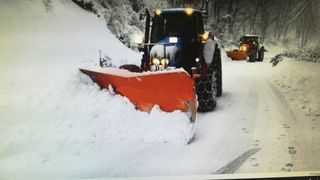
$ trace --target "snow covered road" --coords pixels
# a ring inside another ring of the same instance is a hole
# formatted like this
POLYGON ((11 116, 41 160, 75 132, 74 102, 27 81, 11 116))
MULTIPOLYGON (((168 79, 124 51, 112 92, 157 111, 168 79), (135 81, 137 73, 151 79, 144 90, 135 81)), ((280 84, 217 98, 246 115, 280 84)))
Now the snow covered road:
MULTIPOLYGON (((130 156, 120 167, 111 173, 106 173, 104 177, 115 176, 140 176, 175 175, 214 174, 229 173, 248 173, 302 171, 318 170, 320 166, 319 152, 320 148, 318 144, 319 134, 315 128, 320 128, 319 123, 311 125, 312 121, 296 115, 297 111, 289 108, 286 98, 274 83, 275 78, 284 74, 276 71, 278 67, 274 68, 266 61, 261 63, 233 62, 228 61, 223 64, 224 86, 223 96, 219 99, 217 108, 214 112, 198 114, 196 137, 194 141, 189 145, 159 144, 150 144, 141 149, 139 143, 135 144, 137 150, 134 156, 130 156)), ((294 63, 289 61, 286 65, 294 63)), ((135 147, 130 149, 135 152, 135 147)))
MULTIPOLYGON (((281 86, 277 86, 274 82, 279 82, 279 78, 288 77, 292 79, 299 79, 299 70, 309 71, 313 72, 319 69, 319 65, 310 63, 302 62, 289 61, 279 65, 280 67, 273 68, 266 62, 252 64, 248 63, 228 62, 224 64, 224 75, 225 91, 223 96, 219 101, 219 105, 217 111, 199 118, 199 121, 214 121, 218 119, 228 120, 227 127, 223 127, 223 143, 215 145, 221 148, 224 154, 229 152, 231 148, 238 149, 238 154, 245 151, 242 148, 246 149, 259 148, 258 152, 247 159, 239 169, 234 172, 239 173, 276 172, 283 171, 297 171, 318 170, 320 166, 319 160, 319 147, 318 143, 319 133, 316 129, 320 126, 315 112, 312 118, 306 118, 305 114, 301 112, 296 108, 293 108, 287 98, 287 94, 283 94, 281 86), (288 73, 289 68, 297 74, 295 75, 288 73), (310 67, 315 65, 315 69, 311 70, 310 67)), ((311 90, 310 85, 305 87, 304 91, 299 91, 302 93, 312 95, 317 97, 316 93, 311 90)), ((316 88, 320 88, 315 80, 309 80, 314 76, 310 75, 306 80, 316 88)), ((301 84, 295 84, 281 81, 288 86, 301 86, 301 84)), ((231 173, 227 168, 225 172, 219 170, 218 173, 231 173)), ((221 158, 223 160, 227 157, 232 157, 232 153, 221 158)), ((305 98, 302 95, 294 97, 297 99, 305 98)), ((317 107, 312 106, 319 111, 319 102, 317 107)), ((301 104, 301 106, 308 106, 308 104, 301 104)), ((206 123, 205 127, 209 126, 206 123)))

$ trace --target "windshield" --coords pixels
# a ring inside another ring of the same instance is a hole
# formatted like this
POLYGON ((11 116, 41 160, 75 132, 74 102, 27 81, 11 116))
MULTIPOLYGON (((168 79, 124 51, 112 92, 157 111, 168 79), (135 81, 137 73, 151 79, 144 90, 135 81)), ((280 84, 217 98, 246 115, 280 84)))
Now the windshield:
POLYGON ((259 38, 257 37, 243 37, 242 39, 242 43, 258 43, 259 42, 259 38))
POLYGON ((157 42, 165 37, 172 36, 182 37, 187 38, 193 38, 197 36, 196 29, 196 25, 195 16, 188 16, 183 13, 177 14, 179 13, 171 13, 169 14, 164 14, 159 16, 155 16, 153 21, 151 37, 151 42, 157 42))

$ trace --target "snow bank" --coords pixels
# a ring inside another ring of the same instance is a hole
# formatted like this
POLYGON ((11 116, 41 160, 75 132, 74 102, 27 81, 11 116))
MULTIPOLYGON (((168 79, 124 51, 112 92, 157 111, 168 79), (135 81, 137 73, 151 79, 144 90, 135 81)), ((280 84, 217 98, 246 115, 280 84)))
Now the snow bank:
POLYGON ((286 58, 281 62, 274 68, 273 78, 276 84, 285 96, 290 108, 297 112, 301 111, 307 116, 320 116, 320 83, 319 79, 320 75, 320 67, 318 63, 289 60, 290 59, 286 58))
POLYGON ((134 72, 131 72, 125 69, 113 68, 114 67, 107 68, 103 68, 95 66, 86 66, 85 69, 97 72, 109 74, 116 75, 124 77, 134 77, 145 76, 161 74, 165 74, 180 73, 188 73, 182 68, 176 68, 174 67, 169 70, 155 71, 150 71, 138 73, 134 72))
POLYGON ((231 58, 227 56, 226 51, 223 47, 221 50, 221 58, 222 62, 231 61, 233 60, 231 58))
MULTIPOLYGON (((141 55, 129 49, 115 38, 107 28, 104 19, 100 18, 81 9, 71 1, 51 1, 49 10, 41 0, 29 1, 0 1, 0 35, 2 39, 0 43, 0 80, 1 84, 0 93, 0 179, 8 179, 8 177, 17 177, 17 171, 22 180, 25 175, 32 176, 41 172, 48 176, 52 174, 61 176, 72 173, 78 174, 84 170, 92 172, 101 165, 100 158, 96 159, 89 165, 83 162, 93 161, 90 154, 95 152, 97 157, 105 157, 105 154, 115 155, 119 152, 126 153, 129 148, 128 144, 144 147, 146 143, 163 143, 184 144, 192 136, 193 130, 186 115, 180 112, 165 113, 155 107, 150 114, 136 111, 134 106, 126 99, 106 91, 102 91, 87 77, 79 72, 78 68, 90 64, 98 64, 99 50, 112 59, 112 64, 118 66, 125 63, 140 64, 141 55), (66 171, 71 167, 75 168, 74 171, 66 171)), ((114 165, 114 161, 105 161, 102 166, 109 166, 114 165)))

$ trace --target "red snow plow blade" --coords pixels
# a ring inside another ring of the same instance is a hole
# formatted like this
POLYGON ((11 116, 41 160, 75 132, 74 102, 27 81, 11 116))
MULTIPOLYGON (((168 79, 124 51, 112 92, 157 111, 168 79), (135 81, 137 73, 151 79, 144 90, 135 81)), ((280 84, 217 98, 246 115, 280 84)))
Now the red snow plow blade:
POLYGON ((167 112, 171 112, 176 110, 180 110, 187 113, 192 123, 195 119, 196 113, 196 99, 194 85, 194 81, 187 72, 180 70, 176 70, 163 72, 153 72, 133 73, 123 69, 107 68, 102 70, 93 70, 79 69, 82 73, 86 74, 103 89, 107 89, 111 85, 115 92, 116 93, 126 97, 140 110, 143 111, 150 112, 154 105, 159 105, 160 109, 167 112))

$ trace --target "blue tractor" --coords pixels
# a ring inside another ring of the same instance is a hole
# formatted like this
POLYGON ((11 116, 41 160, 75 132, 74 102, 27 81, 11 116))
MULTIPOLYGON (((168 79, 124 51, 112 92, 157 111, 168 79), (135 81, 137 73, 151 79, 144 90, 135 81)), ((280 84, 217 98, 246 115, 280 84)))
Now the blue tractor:
POLYGON ((216 105, 217 96, 221 96, 222 92, 222 79, 221 60, 220 47, 212 34, 204 31, 204 19, 207 18, 207 11, 202 11, 190 8, 172 8, 170 9, 159 9, 154 12, 153 17, 150 13, 148 9, 144 10, 140 15, 140 19, 146 21, 144 37, 143 41, 139 48, 143 53, 140 67, 142 71, 155 71, 168 70, 178 68, 182 68, 189 73, 191 77, 195 79, 195 83, 198 103, 198 111, 203 112, 211 111, 215 109, 216 105))

